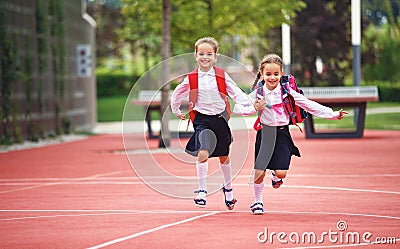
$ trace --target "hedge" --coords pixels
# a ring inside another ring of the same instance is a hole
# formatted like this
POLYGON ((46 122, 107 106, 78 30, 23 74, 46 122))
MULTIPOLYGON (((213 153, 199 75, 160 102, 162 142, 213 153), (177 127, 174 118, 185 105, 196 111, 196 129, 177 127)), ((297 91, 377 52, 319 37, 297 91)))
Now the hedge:
POLYGON ((378 84, 379 100, 381 102, 400 102, 400 86, 383 86, 385 85, 379 86, 378 84))
POLYGON ((100 97, 108 96, 123 95, 127 95, 136 81, 141 77, 137 75, 132 75, 128 73, 121 71, 112 71, 100 70, 96 72, 97 84, 97 96, 100 97))

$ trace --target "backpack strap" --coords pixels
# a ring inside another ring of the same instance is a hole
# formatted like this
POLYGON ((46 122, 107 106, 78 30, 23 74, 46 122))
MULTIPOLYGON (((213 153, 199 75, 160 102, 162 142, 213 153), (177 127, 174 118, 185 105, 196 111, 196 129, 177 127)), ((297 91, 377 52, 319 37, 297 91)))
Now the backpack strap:
MULTIPOLYGON (((197 102, 198 92, 198 68, 196 68, 196 69, 189 73, 188 76, 189 84, 190 88, 189 97, 189 106, 188 110, 189 118, 187 127, 186 132, 188 129, 188 127, 191 120, 193 122, 196 115, 197 111, 193 110, 197 102)), ((214 66, 214 68, 218 89, 219 91, 221 96, 225 103, 226 107, 225 107, 227 114, 227 120, 229 120, 231 113, 230 103, 228 99, 228 95, 226 87, 225 73, 223 69, 214 66)))
MULTIPOLYGON (((263 86, 265 82, 262 80, 257 83, 256 94, 256 99, 260 99, 264 97, 264 93, 263 86)), ((260 117, 261 115, 261 111, 258 111, 258 116, 253 126, 253 129, 257 131, 261 130, 262 128, 260 117)))
POLYGON ((231 112, 230 104, 226 87, 225 73, 223 69, 214 66, 215 73, 218 89, 223 100, 224 100, 225 104, 225 109, 227 113, 227 120, 231 119, 230 118, 231 112))
POLYGON ((295 79, 292 75, 288 75, 286 76, 282 76, 280 81, 282 97, 282 101, 286 112, 289 116, 290 121, 289 125, 290 124, 296 125, 299 129, 301 133, 302 131, 301 127, 297 124, 296 117, 296 106, 293 97, 289 97, 288 94, 290 94, 291 88, 296 91, 297 91, 297 89, 293 89, 291 85, 295 86, 296 87, 295 79))
POLYGON ((189 104, 188 113, 189 115, 188 126, 191 119, 192 123, 194 119, 197 111, 193 110, 195 105, 197 102, 198 78, 198 70, 197 68, 188 74, 189 86, 190 86, 189 97, 189 104))

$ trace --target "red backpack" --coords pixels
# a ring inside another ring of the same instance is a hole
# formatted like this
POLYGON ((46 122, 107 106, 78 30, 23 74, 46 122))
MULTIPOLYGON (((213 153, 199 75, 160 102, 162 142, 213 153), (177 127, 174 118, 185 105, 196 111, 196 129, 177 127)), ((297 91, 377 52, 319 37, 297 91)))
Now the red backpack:
MULTIPOLYGON (((188 74, 189 84, 190 88, 189 97, 189 109, 188 111, 189 115, 188 126, 190 121, 192 121, 193 122, 195 117, 197 113, 197 111, 193 110, 196 103, 197 103, 198 87, 198 68, 197 68, 188 74)), ((226 105, 227 119, 228 120, 229 120, 231 112, 230 105, 226 88, 225 73, 223 69, 214 66, 215 74, 219 92, 221 96, 224 100, 226 105)))
MULTIPOLYGON (((299 93, 304 95, 303 91, 299 88, 293 75, 288 75, 286 76, 282 76, 280 80, 281 89, 282 97, 282 104, 286 112, 289 116, 290 121, 289 122, 290 125, 296 125, 300 130, 302 132, 301 128, 296 123, 302 123, 308 116, 307 112, 302 108, 296 105, 294 100, 292 96, 289 96, 290 88, 295 91, 299 93)), ((260 81, 257 85, 257 96, 264 96, 263 89, 264 81, 260 81)), ((258 117, 253 127, 257 131, 262 128, 260 121, 260 111, 258 117)), ((277 105, 271 106, 267 103, 267 108, 273 109, 277 105)))

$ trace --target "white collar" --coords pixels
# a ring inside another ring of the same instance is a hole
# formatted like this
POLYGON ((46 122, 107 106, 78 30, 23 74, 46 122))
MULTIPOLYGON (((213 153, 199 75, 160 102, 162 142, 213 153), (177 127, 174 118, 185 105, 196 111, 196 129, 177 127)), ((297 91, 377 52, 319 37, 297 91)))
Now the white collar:
POLYGON ((202 71, 199 67, 198 70, 198 77, 200 78, 206 75, 215 75, 215 71, 213 66, 209 71, 206 72, 202 71))
POLYGON ((273 90, 269 90, 266 86, 264 83, 264 85, 266 90, 266 94, 272 93, 276 94, 280 94, 280 84, 277 85, 273 90))

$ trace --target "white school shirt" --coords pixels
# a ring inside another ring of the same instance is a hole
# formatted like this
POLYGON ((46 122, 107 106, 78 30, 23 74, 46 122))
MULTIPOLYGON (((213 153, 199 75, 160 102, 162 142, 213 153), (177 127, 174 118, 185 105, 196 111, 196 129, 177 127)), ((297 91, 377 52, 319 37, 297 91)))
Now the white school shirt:
MULTIPOLYGON (((265 107, 262 111, 260 117, 260 123, 270 126, 279 126, 288 125, 290 120, 288 115, 284 109, 283 105, 279 106, 282 102, 281 91, 281 87, 279 83, 276 88, 271 91, 264 84, 263 89, 267 104, 273 105, 277 105, 276 110, 265 107)), ((322 118, 329 119, 336 119, 340 116, 338 111, 334 111, 330 108, 308 99, 303 95, 299 93, 292 89, 289 89, 290 93, 293 97, 295 101, 296 105, 304 109, 308 112, 315 116, 322 118)), ((237 103, 234 107, 233 114, 245 116, 255 114, 254 108, 248 108, 247 106, 243 106, 237 103)), ((251 93, 248 96, 254 100, 257 93, 256 90, 251 93)))
MULTIPOLYGON (((214 68, 212 68, 207 72, 203 72, 199 67, 198 72, 198 93, 197 102, 195 105, 194 110, 207 115, 216 115, 222 113, 225 109, 225 102, 218 89, 214 68)), ((180 107, 183 100, 188 100, 190 89, 188 77, 187 75, 182 82, 175 89, 171 98, 171 109, 174 114, 178 116, 181 114, 180 107)), ((250 107, 254 109, 252 100, 243 92, 229 76, 227 73, 225 73, 226 89, 229 96, 236 102, 247 108, 250 107)))

